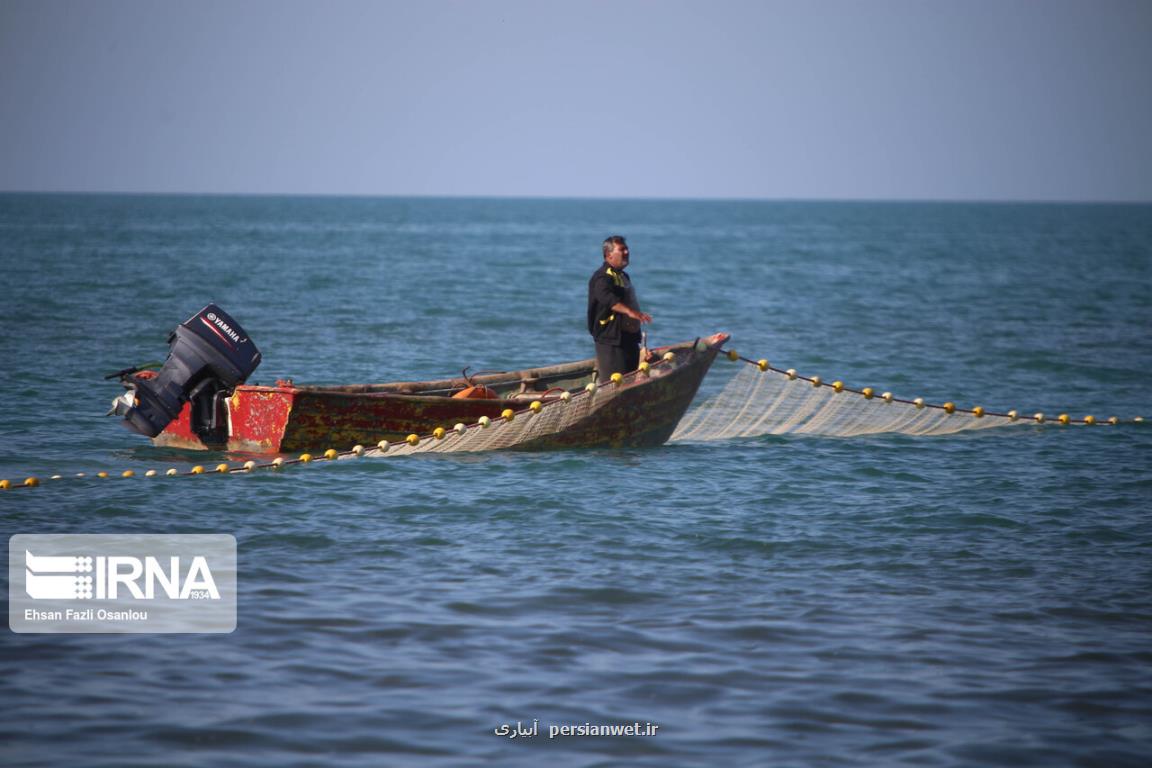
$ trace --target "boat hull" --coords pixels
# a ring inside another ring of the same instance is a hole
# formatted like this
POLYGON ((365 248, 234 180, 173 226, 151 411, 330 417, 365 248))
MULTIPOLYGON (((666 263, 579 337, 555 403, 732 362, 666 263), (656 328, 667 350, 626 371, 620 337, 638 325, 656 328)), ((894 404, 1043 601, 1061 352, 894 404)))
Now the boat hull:
MULTIPOLYGON (((470 386, 464 379, 332 387, 298 387, 286 381, 273 386, 239 386, 222 404, 228 425, 226 442, 207 444, 193 431, 190 409, 187 403, 177 419, 152 441, 158 446, 259 454, 346 449, 356 444, 372 446, 382 440, 400 441, 410 434, 426 435, 438 427, 449 429, 458 423, 475 424, 481 417, 496 418, 506 409, 522 411, 536 398, 548 403, 561 391, 578 391, 594 378, 594 359, 548 367, 474 377, 472 381, 495 389, 503 395, 497 399, 466 399, 449 397, 447 393, 470 386)), ((543 450, 600 446, 633 447, 661 445, 671 436, 727 336, 719 333, 709 338, 656 350, 659 355, 672 350, 677 362, 665 371, 654 368, 652 376, 630 375, 604 406, 562 430, 513 446, 518 450, 543 450)))

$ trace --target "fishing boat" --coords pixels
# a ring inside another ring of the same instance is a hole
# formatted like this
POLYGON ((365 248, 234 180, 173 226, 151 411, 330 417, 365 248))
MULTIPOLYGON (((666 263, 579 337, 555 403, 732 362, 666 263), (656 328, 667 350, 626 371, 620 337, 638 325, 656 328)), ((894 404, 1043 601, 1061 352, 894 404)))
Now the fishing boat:
POLYGON ((536 428, 511 435, 501 447, 522 450, 588 447, 637 447, 661 445, 671 436, 728 335, 723 333, 652 350, 652 361, 615 381, 596 385, 595 358, 506 372, 426 381, 320 386, 296 385, 292 380, 278 380, 273 387, 242 383, 259 362, 259 353, 236 321, 212 304, 173 331, 169 358, 159 372, 128 369, 117 373, 130 391, 114 401, 113 412, 124 416, 127 427, 151 438, 157 446, 265 454, 377 444, 498 419, 510 420, 523 411, 531 419, 545 407, 565 410, 564 418, 537 419, 536 428))

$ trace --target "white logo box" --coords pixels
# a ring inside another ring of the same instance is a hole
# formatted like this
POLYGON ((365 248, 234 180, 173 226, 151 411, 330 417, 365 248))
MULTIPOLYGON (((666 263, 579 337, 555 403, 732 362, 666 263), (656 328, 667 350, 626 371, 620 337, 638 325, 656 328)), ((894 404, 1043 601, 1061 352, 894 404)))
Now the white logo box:
POLYGON ((9 539, 9 627, 17 633, 229 633, 236 628, 237 582, 236 538, 227 534, 17 534, 9 539))

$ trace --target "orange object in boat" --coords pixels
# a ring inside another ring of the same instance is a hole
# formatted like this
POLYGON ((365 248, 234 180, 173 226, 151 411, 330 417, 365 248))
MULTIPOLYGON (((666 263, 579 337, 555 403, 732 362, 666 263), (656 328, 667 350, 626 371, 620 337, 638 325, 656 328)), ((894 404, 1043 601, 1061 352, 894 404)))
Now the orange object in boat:
POLYGON ((462 376, 469 386, 456 394, 452 395, 452 399, 499 399, 499 395, 493 390, 485 386, 476 384, 473 378, 468 375, 468 366, 461 371, 462 376))
POLYGON ((493 390, 484 386, 470 386, 451 396, 454 399, 499 399, 498 394, 493 390))

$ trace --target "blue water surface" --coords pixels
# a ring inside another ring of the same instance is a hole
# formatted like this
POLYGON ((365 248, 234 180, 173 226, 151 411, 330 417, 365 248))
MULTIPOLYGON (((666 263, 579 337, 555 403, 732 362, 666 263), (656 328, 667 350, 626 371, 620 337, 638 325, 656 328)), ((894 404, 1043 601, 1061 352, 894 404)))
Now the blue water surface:
MULTIPOLYGON (((67 479, 0 493, 3 538, 19 533, 233 533, 241 561, 238 629, 231 635, 0 635, 0 763, 24 766, 608 766, 1147 766, 1152 752, 1152 429, 1045 425, 932 437, 769 437, 636 450, 427 455, 297 467, 279 473, 171 479, 67 479), (547 737, 550 724, 658 723, 655 736, 547 737), (493 734, 501 724, 539 720, 540 737, 513 739, 493 734)), ((165 354, 167 332, 205 304, 215 300, 241 321, 265 355, 254 380, 341 383, 411 379, 573 360, 592 355, 583 320, 586 283, 608 233, 630 238, 633 276, 659 344, 726 330, 738 351, 781 367, 939 402, 1080 416, 1152 416, 1152 206, 127 196, 0 195, 3 330, 0 334, 0 478, 181 467, 230 457, 155 448, 102 415, 120 388, 102 375, 165 354)), ((718 391, 735 367, 718 360, 703 393, 718 391)))

